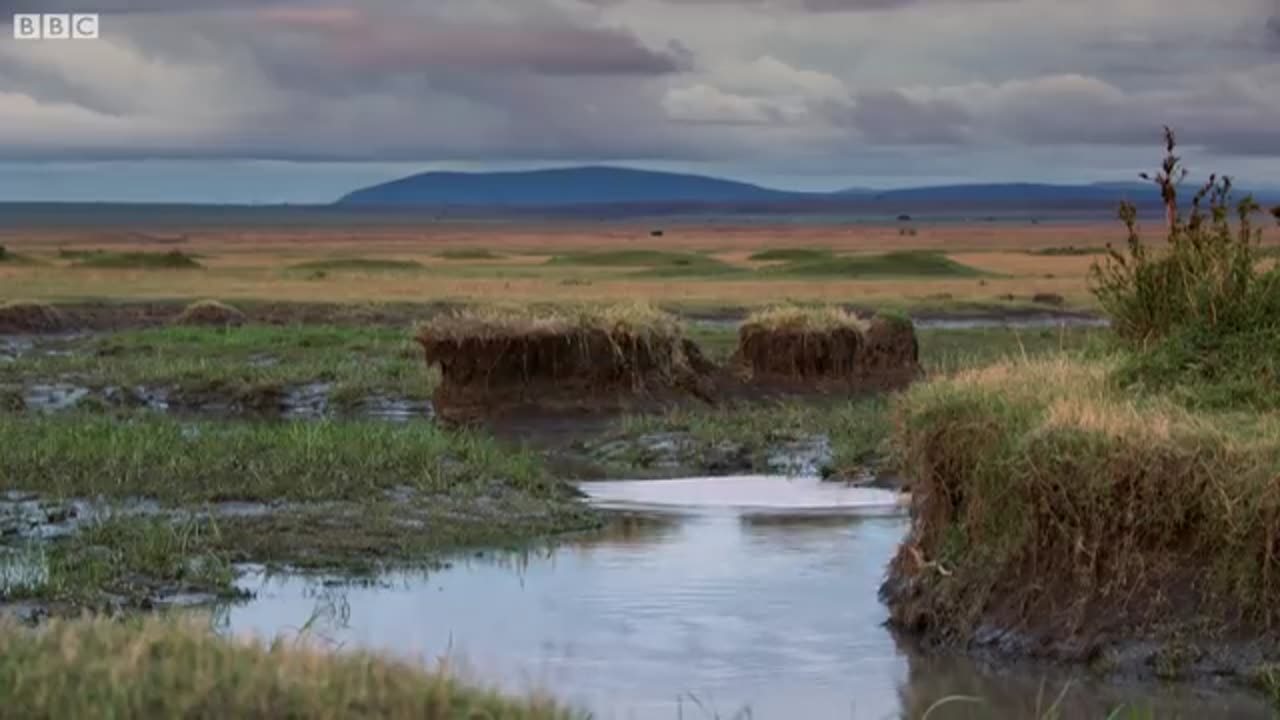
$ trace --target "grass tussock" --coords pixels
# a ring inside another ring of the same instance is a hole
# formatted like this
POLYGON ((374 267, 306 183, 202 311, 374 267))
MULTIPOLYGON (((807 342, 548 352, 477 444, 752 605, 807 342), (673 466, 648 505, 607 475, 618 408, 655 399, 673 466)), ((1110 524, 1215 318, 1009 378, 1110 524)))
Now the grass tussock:
POLYGON ((467 405, 482 401, 520 402, 540 398, 549 402, 548 393, 568 394, 581 403, 601 400, 581 393, 587 389, 634 392, 661 390, 693 381, 707 366, 696 346, 685 338, 682 324, 673 316, 647 304, 545 308, 493 306, 465 310, 420 326, 416 339, 423 349, 429 365, 439 365, 443 379, 436 395, 437 406, 467 405))
POLYGON ((236 308, 216 300, 201 300, 188 305, 181 313, 176 322, 181 325, 196 326, 226 327, 243 325, 247 320, 246 314, 236 308))
POLYGON ((104 269, 198 269, 203 267, 195 256, 181 251, 174 250, 166 252, 89 252, 76 258, 73 267, 104 269))
POLYGON ((785 305, 768 308, 753 313, 744 321, 744 326, 751 326, 763 331, 829 332, 839 330, 851 330, 864 333, 869 327, 868 321, 845 309, 837 306, 822 306, 812 307, 785 305))
POLYGON ((426 720, 471 720, 477 718, 519 718, 529 720, 556 720, 583 717, 547 699, 534 696, 515 698, 466 684, 450 676, 445 668, 431 671, 418 664, 370 654, 329 651, 303 639, 268 642, 221 638, 210 629, 208 618, 188 617, 184 619, 149 618, 120 622, 102 619, 55 621, 36 631, 10 625, 0 626, 0 641, 6 649, 0 662, 0 692, 5 698, 6 712, 18 717, 202 717, 419 718, 426 720))
POLYGON ((1268 417, 1196 414, 1164 398, 1124 396, 1109 380, 1114 362, 1061 357, 1005 362, 909 389, 896 405, 893 439, 897 462, 915 485, 913 532, 896 557, 885 590, 895 623, 947 642, 970 643, 979 624, 1025 629, 1031 642, 1066 643, 1079 633, 1156 638, 1192 627, 1204 634, 1274 630, 1280 617, 1280 557, 1273 549, 1280 531, 1280 424, 1268 417))
POLYGON ((893 316, 882 316, 866 321, 841 308, 782 306, 762 311, 750 316, 740 328, 737 358, 754 379, 795 381, 820 380, 884 381, 891 384, 908 382, 920 373, 919 347, 911 321, 893 316))
POLYGON ((15 300, 0 303, 0 333, 31 333, 54 332, 64 329, 65 323, 62 314, 50 304, 36 301, 15 300))

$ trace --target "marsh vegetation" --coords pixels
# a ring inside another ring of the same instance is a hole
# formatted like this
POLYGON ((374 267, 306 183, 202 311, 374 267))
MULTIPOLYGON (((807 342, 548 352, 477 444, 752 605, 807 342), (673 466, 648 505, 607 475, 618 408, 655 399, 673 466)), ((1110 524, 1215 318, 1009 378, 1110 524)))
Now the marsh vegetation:
POLYGON ((914 387, 897 404, 892 444, 908 478, 918 487, 912 532, 895 561, 884 589, 895 623, 939 644, 1022 654, 1035 647, 1051 656, 1173 677, 1210 673, 1249 678, 1277 652, 1274 536, 1278 529, 1276 478, 1280 471, 1280 430, 1271 414, 1278 274, 1256 263, 1260 234, 1253 221, 1258 208, 1249 198, 1232 202, 1230 181, 1213 177, 1196 193, 1188 216, 1180 211, 1177 185, 1185 176, 1170 132, 1165 162, 1152 180, 1167 204, 1167 243, 1153 248, 1142 240, 1131 206, 1120 211, 1130 237, 1093 267, 1093 289, 1113 320, 1113 341, 1102 352, 1045 359, 1005 361, 914 387))

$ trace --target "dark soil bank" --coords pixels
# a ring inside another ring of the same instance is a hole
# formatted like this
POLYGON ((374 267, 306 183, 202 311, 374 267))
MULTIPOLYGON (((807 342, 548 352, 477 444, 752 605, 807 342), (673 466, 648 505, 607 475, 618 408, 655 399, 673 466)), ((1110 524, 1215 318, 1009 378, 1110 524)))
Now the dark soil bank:
POLYGON ((1231 676, 1275 688, 1280 651, 1280 562, 1280 488, 1275 475, 1276 440, 1264 427, 1227 433, 1217 424, 1155 401, 1145 403, 1119 396, 1104 367, 1049 361, 1004 367, 939 381, 904 394, 895 410, 894 443, 914 494, 912 530, 894 560, 882 590, 894 625, 931 645, 997 655, 1090 664, 1095 669, 1171 679, 1231 676))
POLYGON ((610 412, 670 407, 688 402, 712 405, 793 390, 806 393, 857 392, 905 386, 922 375, 918 343, 910 322, 875 318, 869 324, 805 330, 749 323, 740 329, 738 351, 724 368, 709 361, 695 342, 683 337, 676 318, 659 314, 641 323, 589 318, 569 322, 559 317, 524 317, 517 320, 463 317, 423 325, 417 337, 428 364, 440 367, 442 380, 433 398, 437 411, 447 420, 471 420, 532 412, 610 412))

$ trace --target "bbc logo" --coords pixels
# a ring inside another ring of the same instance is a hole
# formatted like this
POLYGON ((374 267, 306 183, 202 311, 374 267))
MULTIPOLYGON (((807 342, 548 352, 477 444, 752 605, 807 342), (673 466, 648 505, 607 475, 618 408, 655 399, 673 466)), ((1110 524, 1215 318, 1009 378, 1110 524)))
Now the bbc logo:
POLYGON ((14 38, 20 40, 46 40, 99 39, 99 15, 95 13, 81 14, 14 14, 14 38))

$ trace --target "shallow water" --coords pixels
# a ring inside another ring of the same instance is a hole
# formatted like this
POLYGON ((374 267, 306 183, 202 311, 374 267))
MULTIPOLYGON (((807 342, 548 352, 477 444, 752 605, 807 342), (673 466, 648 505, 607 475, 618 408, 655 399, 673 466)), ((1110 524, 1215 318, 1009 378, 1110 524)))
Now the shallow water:
POLYGON ((258 598, 223 610, 218 620, 228 632, 294 637, 304 625, 312 636, 339 646, 383 649, 433 662, 444 657, 465 675, 516 691, 548 690, 602 718, 731 718, 747 707, 752 718, 918 718, 939 699, 958 694, 984 698, 984 704, 957 702, 934 711, 932 719, 1033 717, 1062 693, 1061 717, 1104 717, 1122 703, 1156 711, 1158 717, 1271 717, 1259 699, 1245 693, 1147 685, 1101 685, 1042 668, 989 672, 965 658, 918 656, 883 627, 887 612, 876 596, 884 569, 908 526, 893 496, 756 477, 736 491, 716 482, 587 485, 612 503, 671 510, 543 553, 474 557, 435 573, 394 573, 373 584, 345 584, 331 577, 271 576, 252 570, 240 582, 258 598), (829 501, 826 514, 815 514, 821 500, 829 501))

